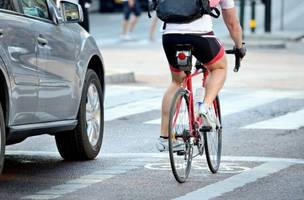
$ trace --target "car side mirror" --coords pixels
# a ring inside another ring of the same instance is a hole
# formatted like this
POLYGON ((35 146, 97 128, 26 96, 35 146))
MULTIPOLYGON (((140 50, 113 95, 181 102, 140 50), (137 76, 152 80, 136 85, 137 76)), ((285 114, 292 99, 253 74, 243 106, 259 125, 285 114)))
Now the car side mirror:
POLYGON ((83 13, 82 9, 80 5, 69 1, 68 0, 64 0, 60 2, 60 6, 62 13, 63 19, 65 23, 78 23, 83 21, 83 13))

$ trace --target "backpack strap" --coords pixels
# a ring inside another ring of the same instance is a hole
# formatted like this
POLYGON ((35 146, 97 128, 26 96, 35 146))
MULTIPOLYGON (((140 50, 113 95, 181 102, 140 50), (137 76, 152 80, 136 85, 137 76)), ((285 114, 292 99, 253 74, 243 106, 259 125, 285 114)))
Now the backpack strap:
POLYGON ((200 3, 202 7, 201 12, 202 10, 201 14, 203 15, 206 14, 210 15, 210 16, 215 18, 219 18, 220 14, 220 12, 218 8, 216 7, 211 7, 210 5, 210 1, 208 0, 197 0, 201 2, 200 3))
POLYGON ((210 13, 209 14, 210 16, 215 18, 219 18, 220 14, 220 12, 218 8, 214 7, 212 7, 210 13))
POLYGON ((148 5, 148 17, 151 18, 152 17, 151 14, 151 10, 154 11, 152 10, 156 10, 156 9, 158 2, 157 0, 149 0, 148 5))

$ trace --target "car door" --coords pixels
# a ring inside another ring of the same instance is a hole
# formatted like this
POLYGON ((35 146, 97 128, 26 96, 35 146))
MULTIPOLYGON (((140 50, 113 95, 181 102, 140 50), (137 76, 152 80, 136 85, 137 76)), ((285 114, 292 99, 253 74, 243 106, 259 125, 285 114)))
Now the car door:
MULTIPOLYGON (((39 87, 38 110, 39 119, 43 122, 59 121, 71 119, 75 111, 72 110, 73 101, 77 102, 73 97, 72 91, 76 76, 76 72, 75 43, 69 29, 63 24, 56 25, 51 19, 49 8, 56 9, 54 5, 51 1, 43 0, 23 0, 21 1, 28 3, 23 5, 23 7, 32 6, 29 10, 38 7, 41 12, 39 17, 44 19, 38 21, 33 25, 37 35, 37 62, 39 78, 39 87)), ((37 14, 40 12, 34 12, 37 14)))
POLYGON ((0 24, 1 36, 0 38, 2 53, 0 52, 9 73, 11 81, 10 85, 12 97, 10 104, 10 116, 9 125, 20 125, 36 123, 39 121, 36 116, 36 112, 38 101, 38 78, 36 56, 36 40, 35 33, 32 31, 33 27, 33 21, 29 18, 22 16, 19 12, 18 4, 17 4, 11 0, 3 0, 0 4, 0 24))

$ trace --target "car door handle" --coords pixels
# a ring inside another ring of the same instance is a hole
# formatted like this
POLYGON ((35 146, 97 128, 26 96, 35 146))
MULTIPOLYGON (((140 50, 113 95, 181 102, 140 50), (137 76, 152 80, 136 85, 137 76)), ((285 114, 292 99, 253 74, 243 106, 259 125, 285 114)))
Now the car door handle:
POLYGON ((4 37, 3 36, 3 29, 0 28, 0 38, 4 37))
POLYGON ((41 36, 40 35, 37 39, 38 43, 39 44, 43 46, 46 46, 48 43, 48 41, 41 36))

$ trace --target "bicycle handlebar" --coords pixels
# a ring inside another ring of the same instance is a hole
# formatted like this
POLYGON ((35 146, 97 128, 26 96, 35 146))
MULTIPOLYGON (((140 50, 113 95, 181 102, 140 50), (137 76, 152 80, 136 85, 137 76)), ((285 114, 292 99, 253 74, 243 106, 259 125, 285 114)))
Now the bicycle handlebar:
POLYGON ((233 71, 236 72, 238 72, 241 66, 241 59, 239 55, 237 53, 235 49, 230 49, 232 50, 226 50, 226 54, 234 54, 235 56, 235 66, 233 71))

